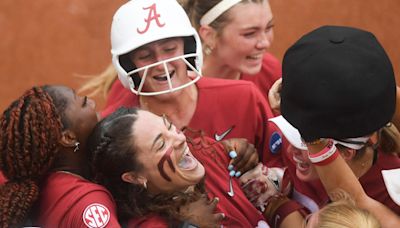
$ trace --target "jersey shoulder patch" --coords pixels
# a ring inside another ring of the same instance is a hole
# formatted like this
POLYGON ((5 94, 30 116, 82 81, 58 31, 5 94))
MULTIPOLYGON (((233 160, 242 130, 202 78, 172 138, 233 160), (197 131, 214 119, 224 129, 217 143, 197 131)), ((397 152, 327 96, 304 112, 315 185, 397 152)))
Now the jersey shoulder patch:
POLYGON ((277 132, 279 131, 274 131, 271 135, 270 139, 269 140, 269 148, 272 153, 275 154, 279 152, 281 150, 283 141, 282 140, 282 136, 277 132))
POLYGON ((101 228, 106 227, 106 226, 110 220, 110 216, 111 216, 109 209, 105 206, 101 204, 95 203, 93 203, 86 207, 86 208, 83 213, 83 220, 86 226, 90 228, 101 228))

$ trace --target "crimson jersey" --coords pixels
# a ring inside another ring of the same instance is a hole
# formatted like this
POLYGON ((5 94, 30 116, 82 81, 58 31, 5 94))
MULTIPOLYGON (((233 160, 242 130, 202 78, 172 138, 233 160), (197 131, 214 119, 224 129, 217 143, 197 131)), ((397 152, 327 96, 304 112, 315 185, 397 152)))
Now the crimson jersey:
MULTIPOLYGON (((263 216, 249 201, 241 189, 239 182, 237 178, 233 178, 233 187, 235 195, 231 198, 227 193, 229 190, 229 175, 227 167, 230 159, 221 144, 219 143, 212 145, 215 150, 211 150, 209 146, 207 149, 196 145, 200 142, 200 137, 194 140, 195 147, 188 143, 191 152, 203 165, 205 169, 205 185, 207 194, 210 199, 215 197, 219 197, 219 202, 217 205, 216 211, 224 213, 225 217, 221 224, 225 227, 261 227, 262 223, 267 228, 267 224, 264 220, 263 216)), ((129 222, 129 227, 167 227, 167 223, 160 216, 148 216, 148 217, 133 219, 129 222)), ((213 139, 204 138, 206 144, 215 143, 213 139)))
POLYGON ((268 93, 274 82, 280 78, 281 78, 282 74, 282 70, 280 62, 272 55, 270 53, 266 53, 263 58, 262 65, 262 67, 259 73, 252 75, 242 74, 240 78, 241 80, 245 80, 253 82, 260 90, 267 100, 268 100, 268 93))
MULTIPOLYGON (((266 142, 268 130, 267 119, 273 117, 273 115, 268 103, 254 84, 246 81, 238 80, 227 80, 203 77, 196 83, 198 90, 198 97, 196 109, 188 126, 189 128, 203 131, 209 136, 218 140, 233 138, 245 138, 251 143, 255 145, 261 157, 263 151, 268 148, 266 142)), ((137 96, 128 90, 123 88, 120 82, 116 80, 109 95, 114 97, 108 97, 108 105, 102 113, 103 118, 122 106, 129 107, 139 106, 139 100, 137 96), (119 89, 119 93, 114 91, 119 89)))
MULTIPOLYGON (((364 175, 359 178, 359 180, 367 195, 385 205, 396 213, 400 215, 400 206, 395 203, 391 198, 386 188, 381 171, 384 170, 388 170, 400 168, 400 158, 396 155, 386 154, 382 152, 378 152, 378 157, 376 162, 364 175)), ((288 167, 288 170, 294 185, 294 191, 293 198, 294 198, 312 211, 314 211, 325 204, 330 200, 321 182, 320 181, 304 182, 299 180, 296 175, 296 170, 295 163, 291 157, 285 153, 284 160, 288 167)))
MULTIPOLYGON (((262 66, 260 72, 254 75, 242 74, 240 77, 241 80, 250 81, 254 83, 268 101, 268 92, 271 87, 275 81, 282 77, 282 73, 281 64, 274 56, 269 53, 265 53, 262 62, 262 66)), ((117 78, 112 85, 108 94, 106 103, 105 108, 101 113, 102 117, 107 116, 118 108, 123 106, 130 107, 136 102, 137 103, 135 96, 130 90, 125 88, 117 78)))
POLYGON ((390 197, 385 185, 382 175, 381 170, 388 170, 400 168, 400 159, 398 155, 388 154, 378 152, 378 158, 376 162, 369 170, 366 174, 359 178, 359 180, 365 191, 370 197, 375 199, 394 211, 395 213, 400 214, 400 206, 395 203, 390 197))
POLYGON ((88 227, 92 228, 109 227, 120 227, 116 214, 116 206, 110 193, 103 187, 88 181, 78 176, 66 173, 56 172, 51 174, 42 185, 40 195, 38 207, 38 218, 37 222, 40 227, 88 227))

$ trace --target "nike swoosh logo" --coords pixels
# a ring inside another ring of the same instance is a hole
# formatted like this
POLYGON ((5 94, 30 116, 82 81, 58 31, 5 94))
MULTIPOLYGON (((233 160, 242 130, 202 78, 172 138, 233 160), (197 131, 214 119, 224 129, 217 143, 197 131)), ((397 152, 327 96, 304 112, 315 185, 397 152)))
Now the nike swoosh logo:
POLYGON ((215 133, 214 137, 215 135, 215 140, 218 141, 220 141, 233 130, 235 126, 233 124, 231 127, 221 134, 220 135, 216 133, 215 133))

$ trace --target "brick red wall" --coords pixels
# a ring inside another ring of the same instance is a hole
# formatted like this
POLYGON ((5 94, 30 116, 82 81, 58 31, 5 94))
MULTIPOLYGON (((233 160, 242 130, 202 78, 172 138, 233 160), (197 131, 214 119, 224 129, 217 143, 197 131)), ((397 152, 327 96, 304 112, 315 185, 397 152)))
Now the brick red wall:
MULTIPOLYGON (((110 61, 109 30, 113 13, 125 0, 0 0, 0 111, 2 112, 7 105, 29 87, 42 84, 64 84, 77 89, 82 81, 76 74, 94 74, 103 70, 110 61)), ((400 34, 400 18, 398 14, 400 10, 400 1, 394 0, 299 0, 270 0, 275 16, 275 40, 271 52, 281 59, 285 50, 304 33, 323 24, 330 24, 354 26, 366 29, 374 32, 387 51, 394 65, 397 77, 399 79, 400 43, 397 39, 400 34)), ((103 104, 99 98, 99 107, 103 104)))

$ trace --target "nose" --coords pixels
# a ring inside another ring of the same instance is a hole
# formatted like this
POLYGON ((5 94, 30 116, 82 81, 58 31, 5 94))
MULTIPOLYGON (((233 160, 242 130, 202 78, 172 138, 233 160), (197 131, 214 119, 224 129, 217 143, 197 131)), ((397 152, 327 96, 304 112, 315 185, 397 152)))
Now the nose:
POLYGON ((172 57, 168 54, 160 52, 156 52, 155 55, 155 60, 158 62, 160 62, 168 59, 172 57))
MULTIPOLYGON (((154 69, 156 69, 158 73, 159 72, 161 71, 164 72, 164 63, 160 63, 156 65, 155 64, 154 69)), ((157 58, 156 61, 158 62, 163 61, 159 59, 161 58, 157 58)))
POLYGON ((156 59, 157 62, 162 62, 154 66, 155 71, 161 73, 166 73, 168 72, 170 67, 168 62, 166 63, 160 61, 163 61, 167 59, 169 59, 169 57, 168 57, 164 55, 164 56, 159 57, 158 55, 156 59))
POLYGON ((271 45, 271 39, 269 38, 269 34, 267 33, 262 33, 259 38, 259 39, 256 44, 256 48, 261 49, 268 49, 271 45))
POLYGON ((172 139, 174 141, 173 145, 176 146, 180 145, 184 142, 186 141, 186 137, 183 133, 183 132, 178 129, 174 127, 176 129, 168 131, 168 137, 172 139))
POLYGON ((186 138, 184 134, 182 133, 184 132, 178 131, 175 133, 175 136, 177 140, 178 141, 182 142, 186 141, 186 138))

